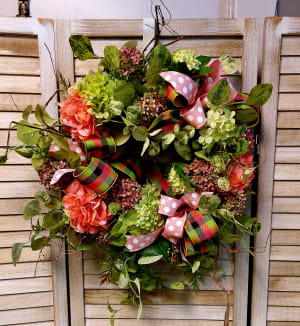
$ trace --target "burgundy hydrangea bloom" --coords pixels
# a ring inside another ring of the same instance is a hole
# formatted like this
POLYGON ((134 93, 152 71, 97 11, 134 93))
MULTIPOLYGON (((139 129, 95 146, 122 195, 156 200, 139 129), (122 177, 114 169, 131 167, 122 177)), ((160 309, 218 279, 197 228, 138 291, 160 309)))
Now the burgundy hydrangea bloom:
POLYGON ((142 197, 142 188, 140 184, 139 184, 135 181, 129 178, 125 178, 120 180, 113 186, 111 194, 112 196, 112 201, 120 204, 122 208, 122 210, 129 210, 133 209, 136 204, 138 204, 142 197))
POLYGON ((141 98, 142 120, 142 124, 148 127, 160 114, 168 109, 166 99, 158 93, 156 92, 152 92, 154 93, 145 93, 143 97, 141 98))
POLYGON ((119 49, 120 69, 121 75, 125 77, 130 75, 138 70, 140 70, 143 62, 144 58, 143 54, 136 48, 126 47, 119 49))

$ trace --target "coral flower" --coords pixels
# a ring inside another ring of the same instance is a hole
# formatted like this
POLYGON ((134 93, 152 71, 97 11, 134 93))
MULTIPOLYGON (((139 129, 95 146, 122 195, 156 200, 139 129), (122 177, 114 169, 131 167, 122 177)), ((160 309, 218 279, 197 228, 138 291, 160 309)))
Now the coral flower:
POLYGON ((60 104, 61 107, 60 112, 61 118, 61 122, 65 125, 71 128, 72 137, 78 142, 84 141, 97 133, 94 121, 94 117, 87 111, 92 107, 86 104, 86 102, 84 98, 80 96, 78 92, 74 92, 74 87, 70 87, 68 90, 68 99, 60 104))
POLYGON ((253 164, 253 155, 248 153, 238 158, 237 162, 231 163, 229 164, 228 169, 230 184, 230 190, 236 190, 237 192, 241 192, 241 191, 249 186, 251 182, 254 178, 254 171, 253 171, 247 176, 245 180, 243 180, 244 177, 247 169, 253 169, 254 165, 253 164))
POLYGON ((108 221, 107 207, 104 201, 100 198, 97 195, 94 191, 86 186, 82 185, 78 180, 74 180, 67 188, 65 191, 66 194, 63 198, 64 207, 68 211, 70 218, 71 222, 71 226, 75 229, 76 232, 82 233, 87 232, 91 234, 96 234, 100 230, 102 230, 108 227, 108 221))

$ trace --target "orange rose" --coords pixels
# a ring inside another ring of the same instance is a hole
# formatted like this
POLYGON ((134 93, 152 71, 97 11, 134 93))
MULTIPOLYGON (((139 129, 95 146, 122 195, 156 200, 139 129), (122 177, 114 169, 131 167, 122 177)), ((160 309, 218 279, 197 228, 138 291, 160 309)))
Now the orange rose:
POLYGON ((94 116, 87 112, 91 105, 87 105, 85 99, 80 96, 78 92, 74 92, 74 87, 70 87, 68 91, 68 99, 60 104, 61 107, 60 112, 61 118, 61 122, 65 125, 71 128, 71 132, 74 139, 78 142, 84 141, 97 133, 94 121, 94 116))
POLYGON ((239 192, 248 187, 253 179, 254 179, 254 171, 251 172, 246 178, 243 183, 243 177, 244 179, 246 169, 251 169, 254 167, 253 162, 253 155, 251 154, 246 154, 238 158, 237 162, 233 162, 229 164, 228 169, 229 178, 230 182, 230 189, 228 190, 235 190, 239 192))
POLYGON ((97 195, 94 191, 86 186, 82 185, 79 181, 75 179, 67 188, 65 191, 66 194, 63 198, 64 207, 68 212, 70 216, 71 224, 75 231, 81 233, 87 232, 91 234, 96 234, 100 230, 102 230, 108 227, 108 219, 107 208, 105 202, 100 198, 97 195))

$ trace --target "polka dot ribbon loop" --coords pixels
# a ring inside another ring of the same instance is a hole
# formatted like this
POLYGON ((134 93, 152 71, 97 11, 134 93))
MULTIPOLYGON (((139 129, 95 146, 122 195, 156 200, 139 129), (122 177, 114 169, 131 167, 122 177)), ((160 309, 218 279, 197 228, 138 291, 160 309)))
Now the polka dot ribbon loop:
POLYGON ((183 239, 184 231, 184 227, 187 215, 185 211, 184 216, 179 217, 173 216, 175 217, 169 217, 166 222, 164 230, 162 234, 163 238, 164 237, 172 243, 176 244, 182 237, 183 239))

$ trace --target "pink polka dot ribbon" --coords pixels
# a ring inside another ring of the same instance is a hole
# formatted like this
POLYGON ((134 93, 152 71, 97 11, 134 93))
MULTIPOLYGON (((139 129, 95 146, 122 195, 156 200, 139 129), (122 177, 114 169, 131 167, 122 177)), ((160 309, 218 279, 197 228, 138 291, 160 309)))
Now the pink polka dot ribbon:
MULTIPOLYGON (((68 143, 69 147, 70 150, 76 152, 79 156, 82 163, 85 162, 87 158, 85 152, 82 148, 82 146, 78 143, 74 142, 70 139, 68 139, 68 143)), ((52 154, 61 150, 63 149, 58 145, 54 143, 52 143, 49 150, 49 153, 52 154)))
POLYGON ((133 252, 141 250, 151 245, 158 237, 163 230, 164 228, 164 226, 161 227, 161 228, 156 231, 146 235, 142 235, 136 236, 126 235, 127 240, 126 247, 130 252, 133 252))
POLYGON ((180 217, 173 216, 175 217, 169 217, 166 222, 164 230, 162 234, 163 238, 164 237, 172 243, 176 244, 178 240, 182 238, 184 234, 184 227, 187 215, 186 212, 180 217))
POLYGON ((63 176, 66 174, 71 173, 73 173, 74 169, 60 169, 56 171, 53 176, 50 183, 52 185, 57 183, 61 178, 63 176))
POLYGON ((167 97, 178 106, 183 106, 180 100, 177 101, 179 94, 187 101, 188 107, 181 108, 180 115, 181 117, 196 129, 203 127, 206 123, 205 113, 202 106, 207 104, 208 100, 207 96, 210 89, 216 85, 221 80, 226 80, 231 88, 231 95, 227 103, 235 99, 237 95, 237 91, 236 91, 227 77, 220 78, 223 72, 221 61, 217 59, 213 59, 206 65, 213 70, 207 75, 198 75, 207 77, 199 91, 197 85, 191 77, 175 71, 169 71, 160 73, 161 77, 170 84, 167 91, 167 97))

